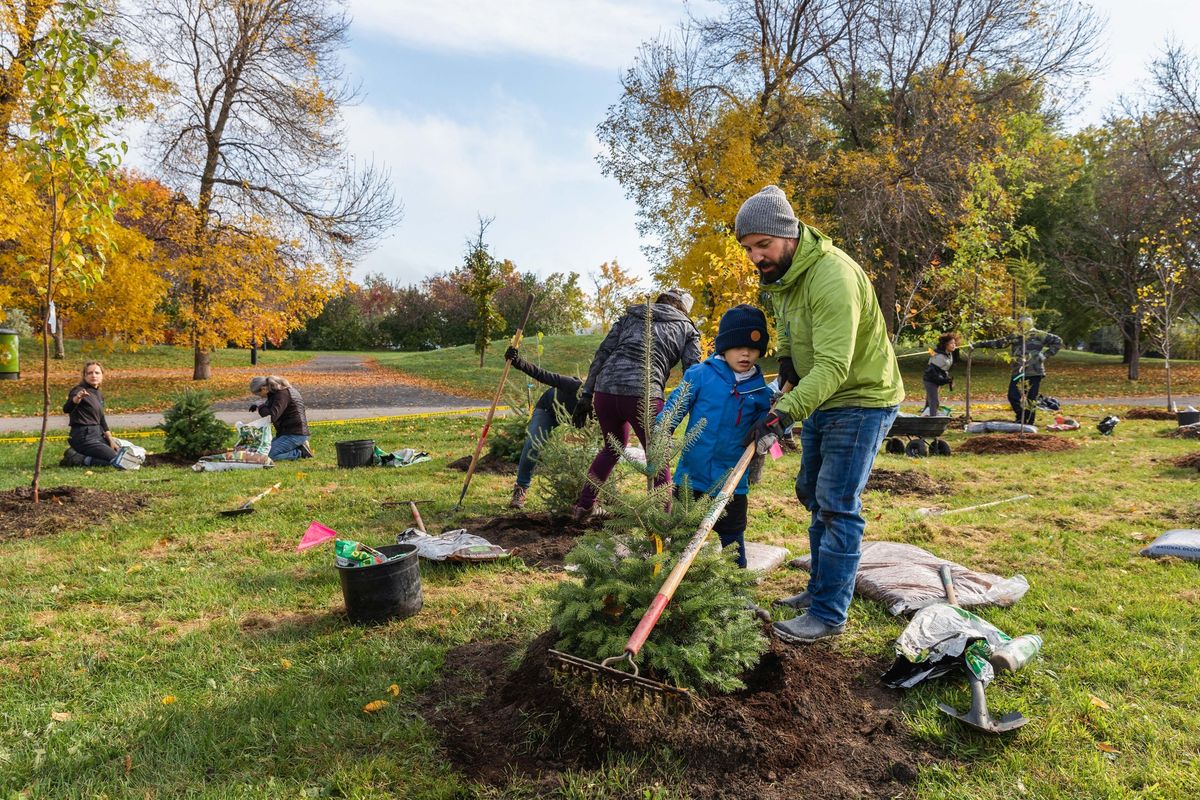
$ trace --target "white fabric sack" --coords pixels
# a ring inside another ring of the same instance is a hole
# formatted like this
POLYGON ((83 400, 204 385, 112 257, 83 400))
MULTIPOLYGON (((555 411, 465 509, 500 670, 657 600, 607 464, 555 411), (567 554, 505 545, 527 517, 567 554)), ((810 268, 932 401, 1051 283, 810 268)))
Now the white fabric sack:
POLYGON ((1141 555, 1155 558, 1171 556, 1187 560, 1200 561, 1200 530, 1192 529, 1175 529, 1166 532, 1158 537, 1149 545, 1140 551, 1141 555))
POLYGON ((1016 422, 998 421, 994 421, 976 422, 968 423, 964 429, 966 433, 980 433, 993 432, 1016 433, 1038 433, 1037 427, 1033 425, 1023 425, 1016 422))
POLYGON ((147 453, 145 449, 127 440, 113 437, 119 451, 118 456, 114 464, 118 469, 127 470, 138 470, 144 464, 147 453))

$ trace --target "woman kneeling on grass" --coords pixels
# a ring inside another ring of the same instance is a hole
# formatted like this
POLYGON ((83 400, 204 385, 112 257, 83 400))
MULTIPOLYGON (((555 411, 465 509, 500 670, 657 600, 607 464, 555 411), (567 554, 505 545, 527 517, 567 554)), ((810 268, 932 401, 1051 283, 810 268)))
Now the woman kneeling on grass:
POLYGON ((83 367, 81 383, 69 391, 62 411, 69 415, 70 433, 68 438, 69 444, 61 462, 61 466, 116 466, 120 448, 111 433, 105 416, 103 395, 100 388, 104 377, 103 366, 97 361, 87 361, 83 367))
POLYGON ((277 376, 256 376, 250 380, 250 393, 265 398, 266 402, 252 404, 248 409, 270 419, 276 431, 268 456, 274 461, 294 460, 313 457, 309 443, 309 432, 303 400, 298 390, 285 379, 277 376))

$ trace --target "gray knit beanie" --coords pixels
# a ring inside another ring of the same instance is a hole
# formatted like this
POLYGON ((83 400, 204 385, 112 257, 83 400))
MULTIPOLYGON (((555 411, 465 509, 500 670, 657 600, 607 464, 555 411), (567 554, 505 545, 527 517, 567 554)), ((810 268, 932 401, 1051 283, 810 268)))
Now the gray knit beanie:
POLYGON ((676 287, 667 291, 666 294, 673 296, 679 301, 683 308, 685 314, 690 314, 694 303, 694 299, 691 293, 681 287, 676 287))
POLYGON ((250 385, 250 392, 255 395, 260 389, 267 385, 269 379, 265 376, 256 376, 251 378, 250 385))
POLYGON ((799 237, 799 222, 783 190, 774 185, 768 185, 745 201, 738 212, 735 221, 735 235, 739 240, 749 234, 762 234, 775 237, 795 239, 799 237))

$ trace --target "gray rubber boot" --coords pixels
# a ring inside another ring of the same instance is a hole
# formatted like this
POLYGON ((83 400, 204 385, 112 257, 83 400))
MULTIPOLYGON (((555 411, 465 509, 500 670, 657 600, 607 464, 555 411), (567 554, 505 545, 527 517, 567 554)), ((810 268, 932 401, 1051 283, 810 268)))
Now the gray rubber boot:
POLYGON ((806 613, 791 620, 774 623, 772 627, 777 636, 782 640, 789 643, 809 643, 844 634, 845 625, 831 626, 806 613))
POLYGON ((812 598, 806 590, 802 592, 785 598, 777 599, 772 601, 773 606, 790 608, 797 611, 802 611, 808 609, 812 604, 812 598))

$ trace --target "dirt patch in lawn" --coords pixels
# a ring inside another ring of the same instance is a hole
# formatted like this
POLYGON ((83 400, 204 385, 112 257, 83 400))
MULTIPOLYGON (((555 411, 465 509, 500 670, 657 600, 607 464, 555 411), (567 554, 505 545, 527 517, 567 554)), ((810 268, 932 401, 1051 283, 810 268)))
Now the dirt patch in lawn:
POLYGON ((40 503, 32 503, 32 489, 22 487, 0 492, 0 543, 9 539, 28 538, 91 526, 108 517, 136 512, 148 503, 144 495, 129 491, 115 492, 81 487, 61 486, 40 489, 40 503))
POLYGON ((1076 449, 1079 445, 1074 441, 1049 434, 1033 433, 1020 434, 1014 433, 1000 433, 974 435, 957 446, 958 452, 978 454, 1008 454, 1034 452, 1066 451, 1076 449))
MULTIPOLYGON (((480 458, 476 468, 476 473, 512 474, 516 473, 518 465, 495 454, 490 453, 480 458)), ((464 472, 468 470, 471 462, 471 456, 465 456, 447 464, 447 468, 464 472)))
POLYGON ((906 494, 924 496, 930 496, 948 493, 950 489, 949 485, 918 471, 898 471, 876 468, 871 471, 866 487, 866 491, 878 491, 894 494, 906 494))
POLYGON ((542 513, 517 514, 469 519, 461 524, 466 530, 508 550, 516 557, 521 557, 528 565, 551 569, 562 568, 566 554, 574 547, 577 538, 598 528, 601 522, 576 523, 569 518, 542 513))
POLYGON ((170 453, 148 453, 142 467, 189 467, 197 462, 197 458, 189 458, 170 453))
POLYGON ((848 659, 823 646, 791 647, 774 639, 758 666, 744 677, 748 688, 734 694, 704 698, 690 713, 668 714, 656 704, 618 702, 623 695, 597 691, 585 681, 565 679, 547 668, 546 653, 558 636, 551 630, 532 641, 516 671, 507 669, 508 658, 519 645, 512 642, 472 643, 447 652, 442 681, 427 696, 428 719, 441 734, 452 763, 473 780, 503 788, 514 774, 534 781, 541 794, 553 792, 565 771, 597 768, 606 754, 651 755, 663 745, 683 764, 680 774, 690 797, 776 799, 818 796, 828 799, 898 796, 914 781, 919 766, 932 760, 905 732, 896 707, 896 695, 877 684, 883 663, 848 659), (479 698, 466 708, 461 705, 463 697, 479 698))
POLYGON ((1173 465, 1181 468, 1200 469, 1200 452, 1194 452, 1168 460, 1173 465))
POLYGON ((1145 407, 1128 408, 1123 417, 1128 420, 1152 420, 1177 421, 1176 413, 1166 409, 1145 407))

